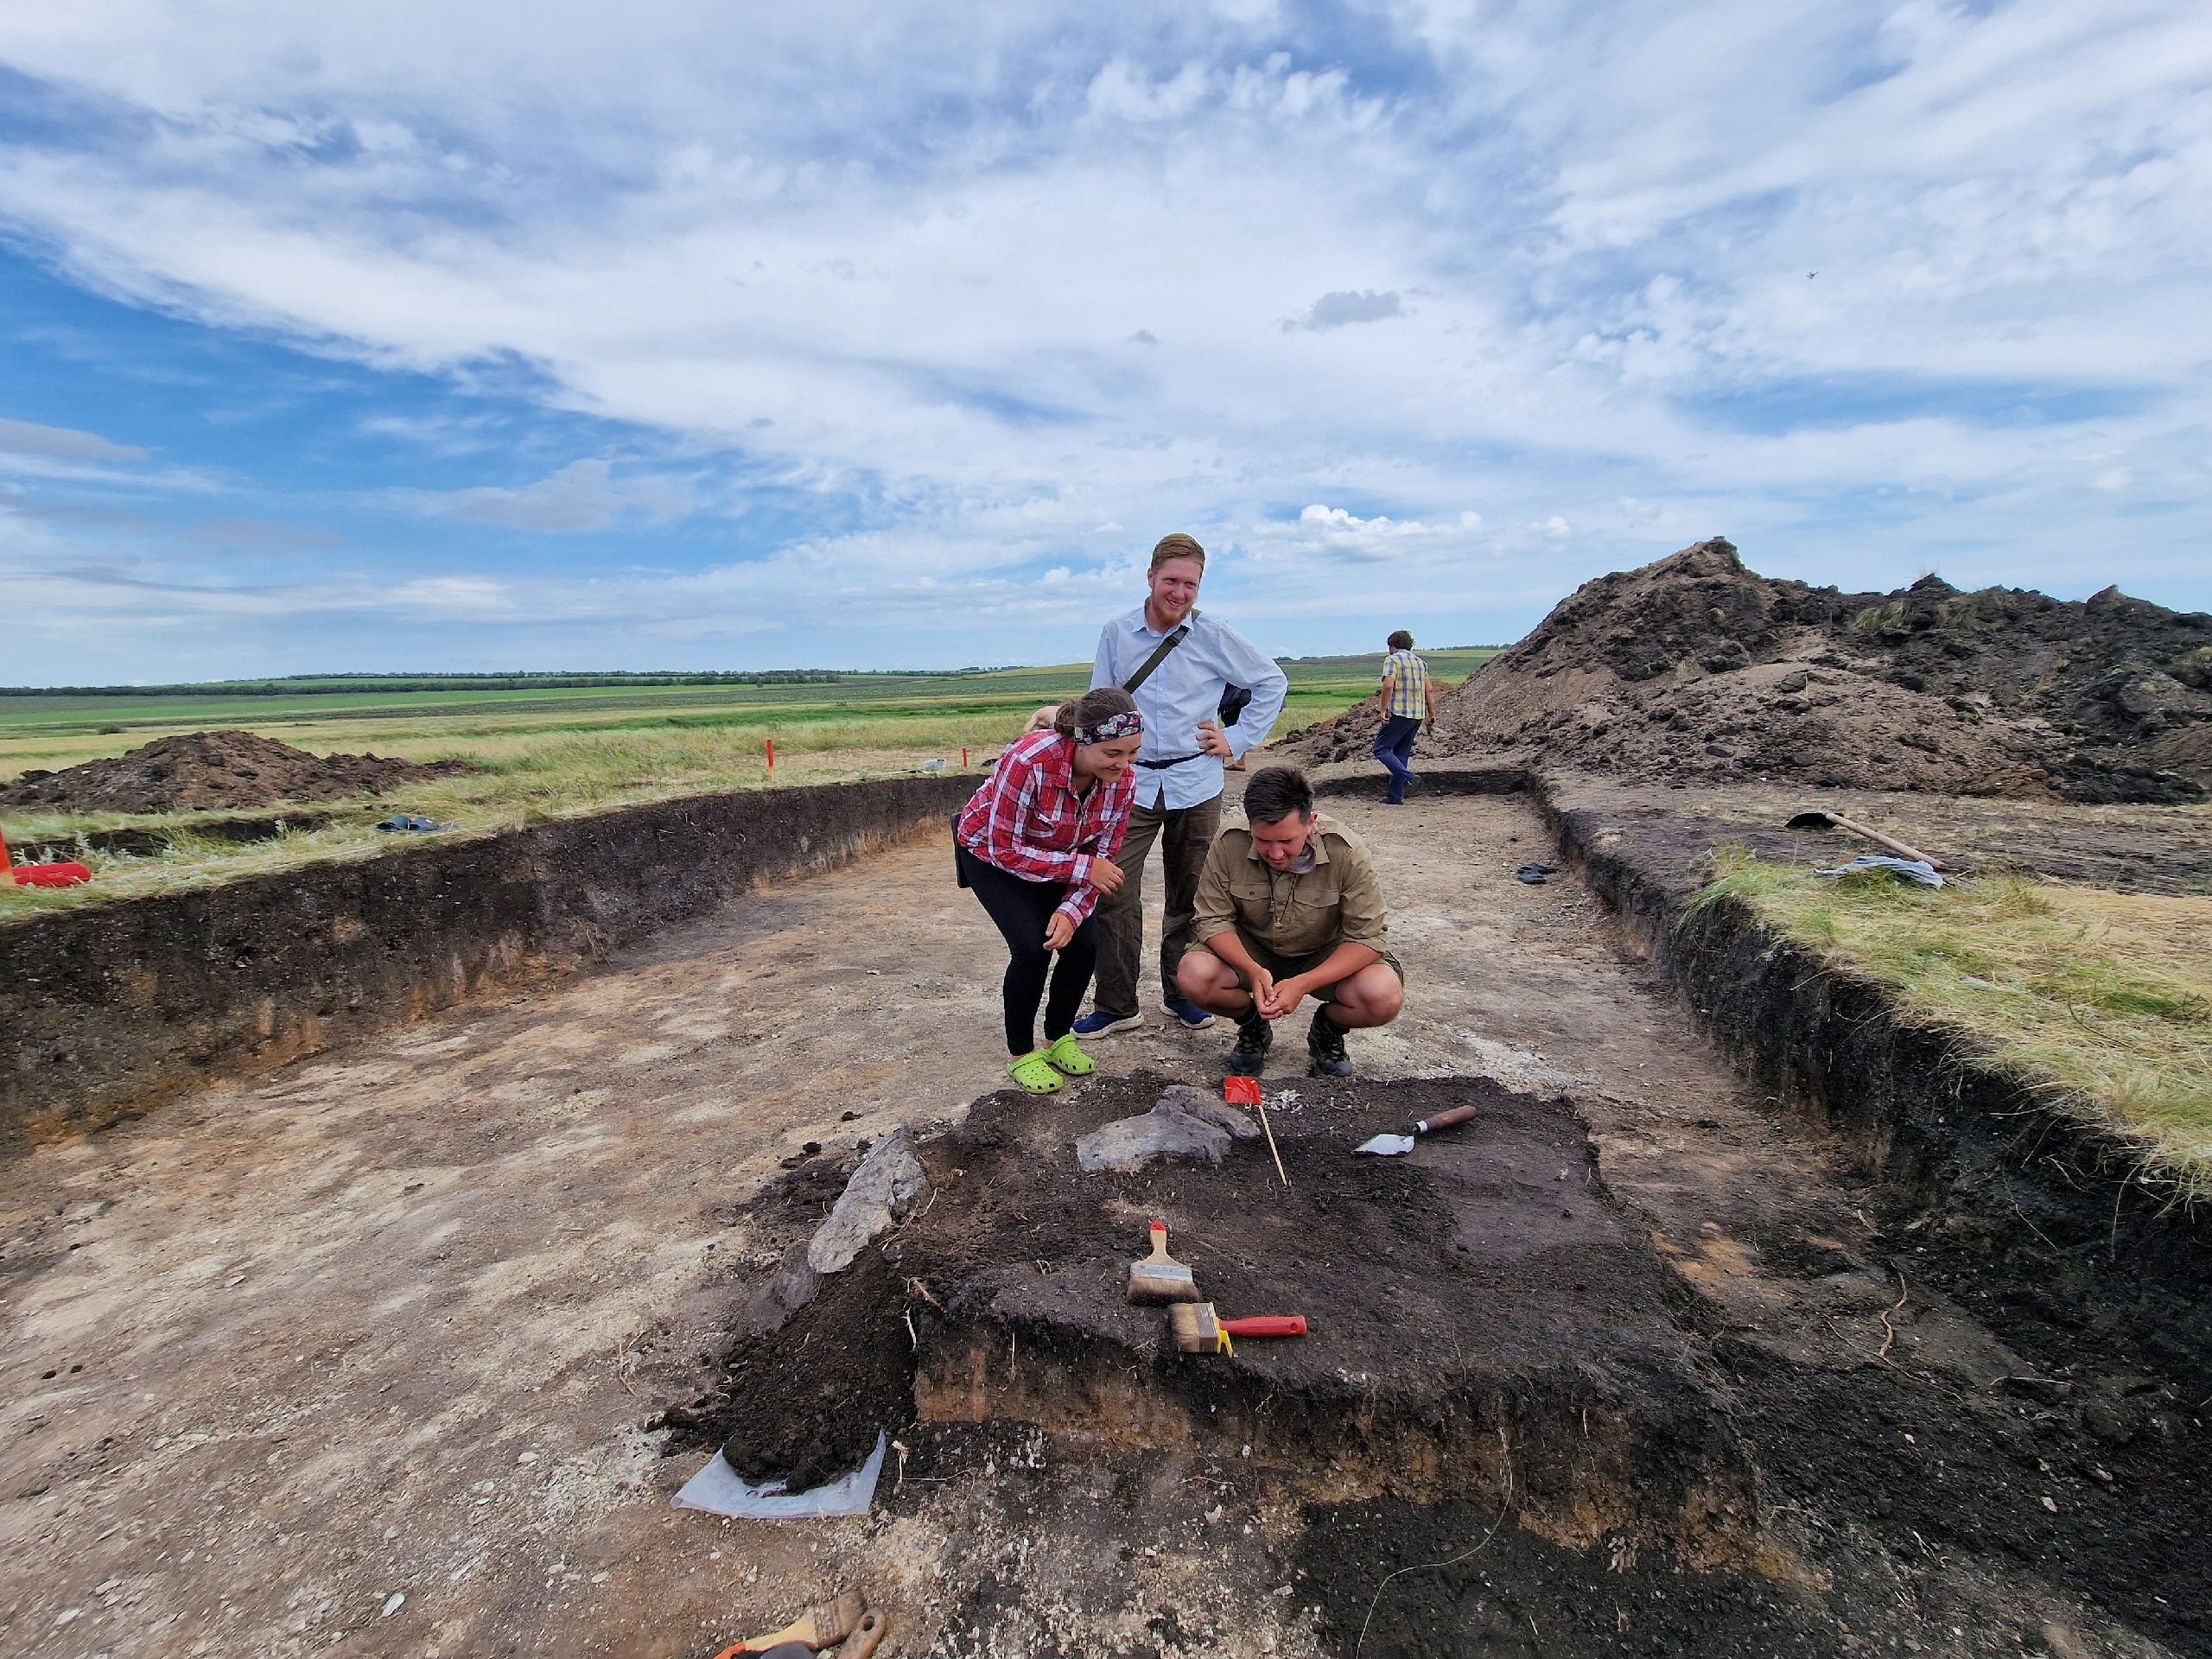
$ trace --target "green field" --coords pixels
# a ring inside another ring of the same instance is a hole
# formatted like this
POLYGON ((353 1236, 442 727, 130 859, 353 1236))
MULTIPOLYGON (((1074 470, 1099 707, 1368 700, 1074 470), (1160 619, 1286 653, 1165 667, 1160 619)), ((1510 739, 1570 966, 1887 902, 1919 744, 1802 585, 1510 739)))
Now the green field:
MULTIPOLYGON (((189 835, 191 818, 12 813, 3 827, 15 842, 142 823, 173 829, 172 850, 162 858, 97 858, 97 888, 44 892, 0 886, 0 914, 226 877, 314 859, 374 855, 392 843, 372 827, 382 812, 402 808, 478 833, 677 795, 767 785, 766 743, 774 741, 777 784, 816 783, 901 773, 936 759, 957 769, 963 747, 976 768, 1017 734, 1034 708, 1078 692, 1089 683, 1087 664, 933 674, 842 674, 748 683, 658 683, 670 677, 398 677, 0 695, 0 780, 124 753, 165 734, 242 728, 315 753, 365 752, 421 761, 459 758, 478 768, 340 811, 326 830, 245 847, 202 843, 189 835)), ((1276 732, 1292 731, 1339 712, 1374 690, 1382 658, 1376 654, 1285 662, 1292 692, 1276 732)), ((1472 649, 1424 653, 1438 677, 1456 682, 1496 653, 1472 649)))

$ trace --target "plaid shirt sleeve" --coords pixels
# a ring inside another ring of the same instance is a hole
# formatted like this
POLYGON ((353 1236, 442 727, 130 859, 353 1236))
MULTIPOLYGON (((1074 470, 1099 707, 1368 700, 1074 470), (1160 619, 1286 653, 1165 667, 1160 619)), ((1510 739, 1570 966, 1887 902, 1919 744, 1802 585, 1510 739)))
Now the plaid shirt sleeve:
POLYGON ((1112 860, 1117 856, 1125 837, 1135 791, 1136 768, 1126 767, 1109 790, 1102 786, 1085 804, 1092 812, 1078 844, 1090 850, 1082 861, 1084 878, 1071 887, 1058 910, 1079 925, 1093 913, 1101 894, 1086 879, 1093 860, 1112 860))
POLYGON ((1017 742, 1004 753, 992 778, 974 796, 960 819, 959 839, 970 853, 997 868, 1030 880, 1065 882, 1069 889, 1058 908, 1078 925, 1094 912, 1099 893, 1087 880, 1095 861, 1116 855, 1124 838, 1135 791, 1134 768, 1126 770, 1109 788, 1100 788, 1078 806, 1072 845, 1064 849, 1039 844, 1029 834, 1041 791, 1052 785, 1044 759, 1058 739, 1048 733, 1017 742))

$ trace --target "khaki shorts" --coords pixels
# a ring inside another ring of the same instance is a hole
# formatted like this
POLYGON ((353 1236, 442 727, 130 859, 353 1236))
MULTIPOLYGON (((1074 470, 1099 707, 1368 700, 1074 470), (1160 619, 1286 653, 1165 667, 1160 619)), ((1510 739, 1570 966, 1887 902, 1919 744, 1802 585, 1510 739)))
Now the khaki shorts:
MULTIPOLYGON (((1243 934, 1240 928, 1236 936, 1254 961, 1278 981, 1306 973, 1319 966, 1336 950, 1333 944, 1307 955, 1286 957, 1243 934)), ((1380 963, 1392 969, 1403 987, 1407 977, 1401 961, 1386 950, 1379 954, 1380 963)), ((1337 985, 1331 984, 1317 994, 1319 1001, 1336 1001, 1337 985)), ((1191 952, 1214 956, 1203 944, 1191 946, 1191 952)))

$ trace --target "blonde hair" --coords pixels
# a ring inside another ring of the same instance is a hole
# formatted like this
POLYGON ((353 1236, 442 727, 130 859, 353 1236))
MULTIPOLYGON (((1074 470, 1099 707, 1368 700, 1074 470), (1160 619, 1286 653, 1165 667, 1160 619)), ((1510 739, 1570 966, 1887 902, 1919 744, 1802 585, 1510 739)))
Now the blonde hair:
POLYGON ((1080 728, 1095 727, 1119 714, 1134 712, 1137 707, 1128 691, 1111 685, 1096 688, 1059 705, 1055 713, 1052 728, 1061 737, 1072 740, 1080 728))
POLYGON ((1185 558, 1195 560, 1203 573, 1206 558, 1205 550, 1195 538, 1185 533, 1176 532, 1162 537, 1153 550, 1147 574, 1155 574, 1170 559, 1185 558))

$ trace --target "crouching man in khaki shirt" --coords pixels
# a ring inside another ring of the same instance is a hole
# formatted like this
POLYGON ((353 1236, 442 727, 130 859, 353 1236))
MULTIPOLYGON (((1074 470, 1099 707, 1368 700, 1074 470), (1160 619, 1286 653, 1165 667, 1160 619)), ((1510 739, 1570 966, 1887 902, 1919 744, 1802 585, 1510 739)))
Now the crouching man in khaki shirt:
POLYGON ((1378 879, 1363 843, 1332 818, 1315 814, 1311 785, 1294 767, 1267 767, 1253 774, 1243 798, 1249 828, 1230 827, 1215 840, 1198 884, 1194 945, 1180 959, 1177 981, 1182 995, 1203 1008, 1236 1019, 1240 1033, 1227 1069, 1230 1076, 1258 1077, 1273 1039, 1273 1022, 1293 1014, 1309 994, 1319 1000, 1307 1036, 1312 1076, 1350 1076, 1344 1031, 1389 1025, 1403 1007, 1403 968, 1387 949, 1386 913, 1378 879))

